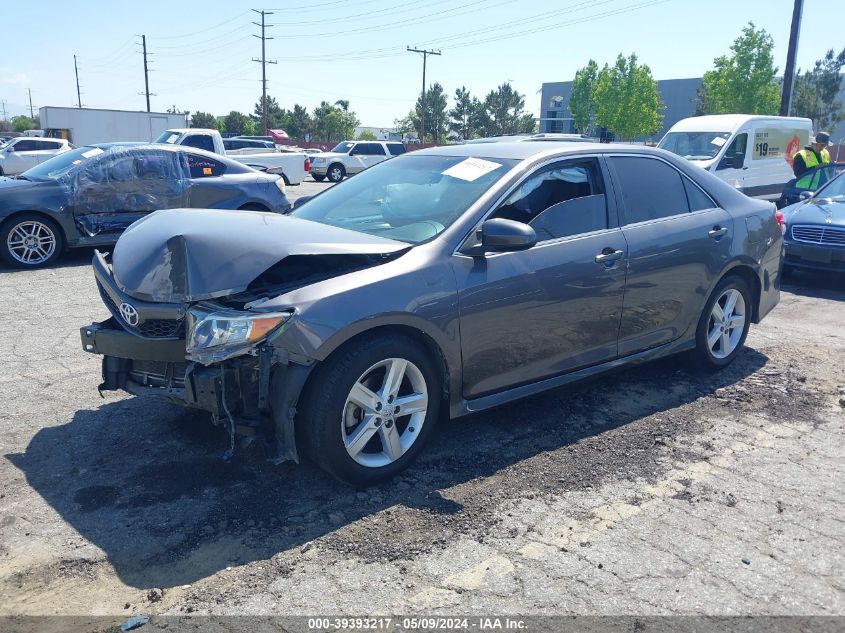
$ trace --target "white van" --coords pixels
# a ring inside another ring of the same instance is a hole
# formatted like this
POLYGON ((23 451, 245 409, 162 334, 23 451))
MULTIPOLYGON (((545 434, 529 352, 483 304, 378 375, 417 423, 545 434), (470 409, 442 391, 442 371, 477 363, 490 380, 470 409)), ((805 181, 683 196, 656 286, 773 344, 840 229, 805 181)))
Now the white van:
POLYGON ((688 117, 676 123, 661 140, 658 147, 682 156, 719 177, 749 196, 772 200, 779 198, 786 183, 793 178, 792 156, 807 144, 812 133, 812 121, 806 118, 734 114, 688 117))

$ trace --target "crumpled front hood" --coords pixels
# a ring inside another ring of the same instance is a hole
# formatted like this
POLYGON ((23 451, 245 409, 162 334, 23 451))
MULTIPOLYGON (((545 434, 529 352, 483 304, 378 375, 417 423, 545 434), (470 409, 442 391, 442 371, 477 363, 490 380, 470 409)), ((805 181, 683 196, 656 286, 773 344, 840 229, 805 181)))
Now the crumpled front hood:
POLYGON ((816 224, 845 226, 845 203, 840 202, 826 201, 823 197, 800 202, 783 209, 785 220, 790 224, 816 224))
POLYGON ((10 191, 14 190, 17 191, 26 188, 32 188, 38 184, 36 182, 23 179, 4 177, 0 177, 0 191, 10 191))
POLYGON ((173 209, 158 211, 131 225, 118 240, 113 252, 112 265, 115 280, 122 291, 144 301, 183 303, 226 296, 242 291, 262 273, 288 256, 301 255, 389 254, 408 248, 408 244, 297 218, 267 212, 200 209, 173 209))

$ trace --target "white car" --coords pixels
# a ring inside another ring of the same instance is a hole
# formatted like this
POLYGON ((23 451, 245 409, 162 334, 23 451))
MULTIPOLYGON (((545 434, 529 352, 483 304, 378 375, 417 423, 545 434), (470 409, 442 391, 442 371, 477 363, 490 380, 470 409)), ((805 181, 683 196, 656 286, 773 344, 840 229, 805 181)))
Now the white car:
POLYGON ((356 174, 373 165, 406 152, 404 145, 400 142, 372 141, 344 141, 335 146, 331 151, 311 155, 311 165, 310 172, 316 181, 320 182, 327 178, 333 182, 339 182, 347 175, 356 174))
POLYGON ((0 148, 0 176, 12 176, 22 173, 54 156, 73 149, 68 141, 63 139, 28 137, 16 137, 0 148))

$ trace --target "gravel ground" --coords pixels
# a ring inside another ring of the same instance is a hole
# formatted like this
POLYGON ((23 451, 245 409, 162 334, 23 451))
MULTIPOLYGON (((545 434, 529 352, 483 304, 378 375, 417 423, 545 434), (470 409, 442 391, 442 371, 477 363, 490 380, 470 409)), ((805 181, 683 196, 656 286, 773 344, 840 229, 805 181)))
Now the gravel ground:
MULTIPOLYGON (((678 359, 664 360, 558 390, 492 411, 441 425, 420 461, 397 481, 364 491, 343 487, 309 464, 270 466, 257 449, 242 451, 232 464, 220 461, 225 442, 202 415, 151 399, 97 393, 100 361, 80 349, 78 327, 106 316, 89 270, 90 251, 73 253, 53 269, 21 272, 0 269, 0 399, 3 403, 0 456, 0 615, 267 614, 361 614, 416 613, 845 615, 845 367, 844 278, 796 275, 785 287, 779 307, 749 334, 747 347, 730 368, 718 374, 694 372, 678 359)), ((311 182, 288 189, 292 199, 327 187, 311 182)))

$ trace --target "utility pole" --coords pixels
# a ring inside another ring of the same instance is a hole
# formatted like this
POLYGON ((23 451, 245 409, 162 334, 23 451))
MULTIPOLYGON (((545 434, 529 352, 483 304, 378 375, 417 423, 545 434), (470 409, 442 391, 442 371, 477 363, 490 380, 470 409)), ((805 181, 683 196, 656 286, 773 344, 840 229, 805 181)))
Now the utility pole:
POLYGON ((803 0, 794 0, 794 4, 790 34, 788 46, 787 59, 784 73, 782 97, 779 112, 780 116, 789 116, 791 111, 795 65, 803 5, 803 0))
POLYGON ((34 121, 34 107, 32 103, 31 93, 31 89, 28 89, 29 100, 31 117, 34 121))
POLYGON ((265 16, 274 14, 269 12, 252 9, 252 11, 261 15, 261 23, 254 22, 252 23, 261 28, 261 36, 253 34, 253 36, 261 39, 261 59, 252 58, 252 61, 262 63, 262 127, 264 136, 268 133, 267 93, 266 63, 276 64, 276 61, 266 61, 266 50, 265 43, 267 39, 275 39, 265 35, 265 29, 273 25, 265 24, 265 16))
POLYGON ((1 102, 0 100, 0 105, 2 105, 3 117, 2 121, 6 121, 7 119, 6 105, 6 101, 2 100, 1 102))
POLYGON ((435 55, 440 56, 441 52, 438 50, 423 50, 412 48, 408 46, 406 51, 410 52, 421 53, 423 56, 423 66, 422 85, 421 102, 422 106, 421 111, 421 136, 420 141, 422 144, 425 140, 425 112, 427 108, 426 97, 426 63, 428 55, 435 55))
POLYGON ((143 57, 144 70, 145 80, 145 88, 146 102, 147 112, 151 112, 150 103, 150 97, 148 77, 148 72, 147 51, 145 35, 142 35, 143 57))
POLYGON ((74 63, 76 82, 77 91, 78 99, 78 108, 82 109, 81 99, 81 95, 79 82, 78 71, 77 57, 78 56, 74 55, 74 63))

